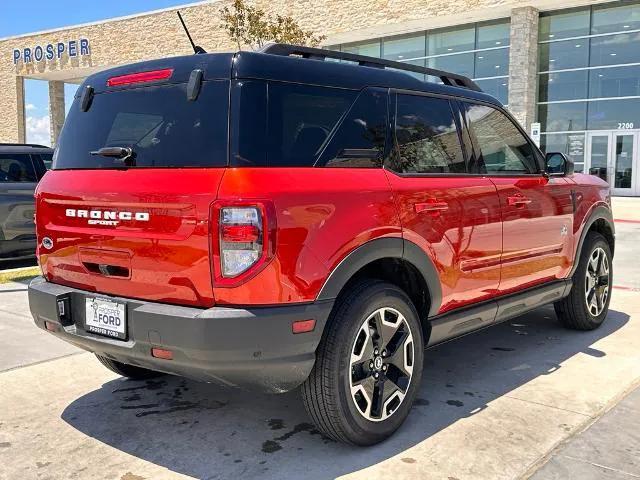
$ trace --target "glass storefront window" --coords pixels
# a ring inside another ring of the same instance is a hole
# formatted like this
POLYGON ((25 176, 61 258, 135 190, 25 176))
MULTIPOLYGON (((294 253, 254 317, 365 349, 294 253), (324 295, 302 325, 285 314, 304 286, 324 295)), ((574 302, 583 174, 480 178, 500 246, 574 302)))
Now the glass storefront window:
MULTIPOLYGON (((425 43, 426 39, 424 34, 420 34, 418 35, 402 36, 383 39, 383 58, 396 61, 404 61, 406 60, 425 56, 425 43)), ((421 65, 424 66, 424 62, 423 59, 421 65)))
POLYGON ((611 100, 595 101, 589 102, 587 126, 588 130, 627 129, 640 128, 640 99, 624 99, 622 100, 611 100))
POLYGON ((342 51, 349 53, 374 57, 380 57, 381 51, 380 41, 373 42, 367 42, 344 45, 342 47, 342 51))
POLYGON ((481 89, 486 93, 496 98, 504 105, 508 104, 508 77, 503 77, 505 78, 501 78, 482 80, 477 80, 476 82, 481 89))
POLYGON ((625 67, 594 69, 589 72, 590 77, 589 82, 589 98, 599 98, 629 96, 640 96, 640 66, 630 66, 625 67))
POLYGON ((640 42, 640 32, 635 33, 610 35, 599 37, 595 37, 591 39, 591 51, 590 66, 625 64, 640 62, 640 48, 637 47, 640 42))
POLYGON ((539 25, 539 41, 552 40, 588 35, 590 30, 590 9, 584 9, 572 10, 561 13, 544 14, 540 16, 539 25))
POLYGON ((587 98, 587 89, 588 71, 583 70, 581 71, 574 71, 544 74, 539 74, 538 93, 539 102, 570 100, 587 98))
POLYGON ((510 26, 509 22, 499 21, 501 22, 484 24, 478 26, 476 36, 476 42, 475 49, 481 49, 508 46, 510 43, 510 26))
POLYGON ((509 49, 505 48, 503 49, 480 51, 475 54, 475 73, 472 75, 476 78, 479 78, 501 76, 508 76, 509 72, 509 49))
POLYGON ((609 5, 597 6, 593 6, 592 21, 592 25, 591 34, 598 34, 616 32, 622 32, 629 30, 640 29, 640 4, 633 4, 631 5, 617 5, 613 6, 609 5))
POLYGON ((549 71, 574 68, 588 67, 589 57, 588 39, 579 39, 548 43, 539 44, 539 71, 549 71))
POLYGON ((585 155, 585 133, 571 133, 569 134, 550 134, 542 135, 541 140, 541 150, 546 153, 560 152, 564 154, 574 162, 577 172, 579 167, 581 172, 584 167, 585 155))
POLYGON ((472 50, 475 48, 475 27, 471 27, 463 29, 455 29, 437 30, 432 32, 428 32, 427 37, 427 49, 428 55, 440 55, 472 50))
POLYGON ((586 130, 587 102, 573 102, 571 103, 543 104, 539 105, 539 113, 538 117, 543 132, 556 132, 582 130, 586 130))
POLYGON ((474 76, 474 53, 466 53, 464 54, 450 55, 446 56, 434 57, 428 59, 428 66, 436 69, 448 71, 470 77, 474 76))

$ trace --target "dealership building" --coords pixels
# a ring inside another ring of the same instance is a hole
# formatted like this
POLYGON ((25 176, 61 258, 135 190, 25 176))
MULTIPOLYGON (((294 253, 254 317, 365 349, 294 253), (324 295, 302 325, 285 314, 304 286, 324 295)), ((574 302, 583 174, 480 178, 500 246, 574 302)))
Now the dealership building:
MULTIPOLYGON (((542 149, 564 152, 574 160, 576 169, 608 178, 616 195, 640 195, 640 1, 555 0, 260 0, 252 2, 268 12, 292 15, 304 28, 326 36, 325 47, 451 71, 472 77, 482 89, 500 99, 528 131, 539 126, 542 149)), ((227 0, 203 2, 121 18, 0 39, 0 142, 25 142, 25 79, 48 80, 51 141, 54 145, 65 117, 64 83, 81 83, 88 74, 117 65, 166 56, 192 54, 191 48, 175 13, 179 8, 196 42, 210 52, 232 51, 234 47, 220 25, 220 9, 232 2, 227 0)))

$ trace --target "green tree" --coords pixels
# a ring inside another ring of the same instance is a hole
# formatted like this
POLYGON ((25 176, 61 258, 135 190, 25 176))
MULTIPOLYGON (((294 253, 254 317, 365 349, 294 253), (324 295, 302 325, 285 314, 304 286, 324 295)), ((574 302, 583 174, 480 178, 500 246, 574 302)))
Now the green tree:
POLYGON ((315 35, 312 31, 303 30, 292 17, 279 15, 272 17, 268 16, 262 9, 247 4, 242 0, 234 0, 233 4, 220 10, 222 21, 222 26, 240 51, 244 45, 253 49, 263 47, 267 42, 285 43, 297 45, 317 46, 327 37, 315 35))

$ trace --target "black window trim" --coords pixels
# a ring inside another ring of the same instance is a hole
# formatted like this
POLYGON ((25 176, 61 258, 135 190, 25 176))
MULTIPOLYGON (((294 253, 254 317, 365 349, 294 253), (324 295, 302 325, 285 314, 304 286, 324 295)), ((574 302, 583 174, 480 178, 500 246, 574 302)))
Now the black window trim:
MULTIPOLYGON (((478 148, 474 136, 468 127, 462 104, 464 102, 487 106, 496 109, 505 115, 516 127, 533 149, 539 171, 526 174, 520 174, 468 173, 414 173, 403 173, 394 171, 388 163, 394 160, 390 157, 395 153, 395 141, 393 146, 393 150, 385 160, 383 168, 396 176, 409 178, 416 177, 436 177, 440 178, 453 177, 459 178, 466 177, 499 177, 530 178, 536 175, 544 177, 544 155, 540 149, 529 137, 519 123, 508 110, 501 105, 460 95, 428 92, 405 89, 390 88, 389 97, 393 102, 389 117, 390 121, 389 128, 395 139, 395 124, 396 94, 404 94, 449 99, 455 114, 456 108, 464 120, 463 130, 466 130, 472 145, 473 152, 467 152, 465 159, 468 169, 470 160, 475 157, 475 152, 478 148)), ((461 146, 465 154, 464 144, 462 141, 461 146)), ((459 130, 459 137, 463 133, 459 130)))

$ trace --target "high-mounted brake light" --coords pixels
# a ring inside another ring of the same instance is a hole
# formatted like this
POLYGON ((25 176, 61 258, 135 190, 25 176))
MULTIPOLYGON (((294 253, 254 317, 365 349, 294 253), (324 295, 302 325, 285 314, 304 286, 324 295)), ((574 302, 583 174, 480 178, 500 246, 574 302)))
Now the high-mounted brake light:
POLYGON ((130 84, 148 82, 167 79, 171 77, 173 72, 172 67, 167 69, 164 69, 149 71, 135 73, 112 77, 107 80, 107 86, 111 87, 130 84))

